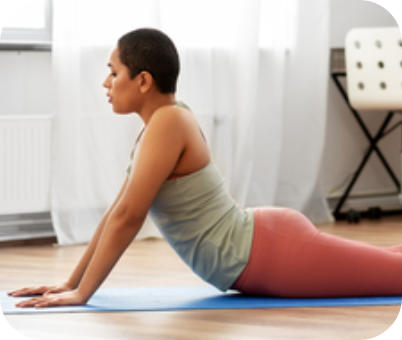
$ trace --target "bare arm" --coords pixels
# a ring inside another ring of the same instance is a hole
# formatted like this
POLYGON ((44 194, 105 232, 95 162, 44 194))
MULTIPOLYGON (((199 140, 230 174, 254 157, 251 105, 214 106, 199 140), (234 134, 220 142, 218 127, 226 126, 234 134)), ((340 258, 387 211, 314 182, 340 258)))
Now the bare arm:
POLYGON ((127 187, 128 179, 127 175, 126 178, 121 188, 119 193, 116 198, 112 204, 107 210, 101 220, 92 238, 79 262, 67 281, 67 285, 73 289, 77 288, 86 269, 94 253, 105 225, 109 218, 112 212, 118 204, 123 194, 127 187))
POLYGON ((83 298, 83 301, 87 301, 97 289, 108 275, 126 249, 135 237, 142 225, 145 217, 143 219, 129 223, 123 219, 120 219, 119 214, 115 209, 108 220, 100 237, 94 253, 88 265, 77 289, 79 296, 83 298))
POLYGON ((65 291, 72 290, 77 288, 98 244, 101 233, 102 234, 104 227, 112 212, 119 203, 127 187, 128 181, 128 177, 127 175, 119 193, 112 204, 107 210, 101 220, 92 238, 79 262, 72 273, 69 278, 65 283, 54 285, 32 287, 28 287, 8 292, 8 294, 14 296, 26 296, 49 293, 57 293, 65 291))
POLYGON ((173 112, 166 111, 159 116, 155 114, 143 136, 143 141, 138 151, 137 157, 134 162, 133 174, 130 178, 127 189, 118 205, 113 211, 105 226, 100 238, 94 254, 87 268, 77 289, 77 294, 83 301, 87 301, 102 283, 138 232, 142 225, 153 200, 163 183, 172 171, 182 152, 185 144, 184 129, 180 129, 181 119, 173 112))
POLYGON ((49 294, 43 297, 34 298, 17 304, 22 307, 32 306, 39 307, 58 305, 85 304, 106 278, 125 250, 137 234, 158 191, 165 180, 173 170, 185 146, 185 121, 180 116, 176 109, 166 109, 160 116, 155 113, 144 134, 143 140, 134 163, 134 169, 128 180, 126 190, 123 190, 122 195, 108 217, 103 220, 103 230, 97 230, 92 241, 83 257, 70 279, 71 283, 78 284, 78 287, 70 291, 58 294, 49 294))

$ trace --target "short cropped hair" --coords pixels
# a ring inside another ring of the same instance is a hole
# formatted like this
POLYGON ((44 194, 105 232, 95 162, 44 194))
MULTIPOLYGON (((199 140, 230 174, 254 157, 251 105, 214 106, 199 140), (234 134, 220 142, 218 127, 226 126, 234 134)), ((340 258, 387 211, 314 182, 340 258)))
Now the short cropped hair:
POLYGON ((180 68, 179 56, 176 47, 170 38, 164 33, 156 29, 148 28, 142 28, 127 33, 121 37, 118 41, 119 56, 122 63, 126 65, 129 69, 131 78, 133 78, 141 72, 145 71, 149 72, 152 76, 156 85, 161 93, 175 93, 177 80, 180 68))

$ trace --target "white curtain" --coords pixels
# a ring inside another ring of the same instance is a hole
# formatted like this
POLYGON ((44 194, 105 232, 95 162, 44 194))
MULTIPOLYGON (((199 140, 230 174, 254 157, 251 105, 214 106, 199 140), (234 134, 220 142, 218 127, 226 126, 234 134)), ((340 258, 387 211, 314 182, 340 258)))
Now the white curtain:
POLYGON ((329 73, 329 1, 310 0, 301 2, 297 12, 297 27, 294 37, 294 43, 285 65, 284 96, 280 166, 280 173, 277 183, 277 189, 275 203, 278 205, 291 207, 303 212, 312 220, 317 223, 329 222, 333 220, 325 198, 326 194, 322 188, 319 174, 323 151, 325 135, 327 88, 329 73))
MULTIPOLYGON (((304 0, 300 7, 301 0, 284 0, 280 2, 269 0, 162 0, 146 1, 124 0, 54 0, 53 64, 57 105, 54 125, 52 169, 52 217, 59 244, 70 244, 88 241, 106 208, 111 204, 123 181, 130 148, 143 122, 135 115, 122 116, 113 114, 101 85, 108 71, 106 65, 109 53, 115 45, 117 38, 129 30, 144 26, 162 29, 176 42, 181 58, 181 72, 179 78, 177 98, 189 105, 198 119, 208 139, 216 164, 220 167, 230 191, 241 206, 280 205, 292 207, 307 213, 313 219, 323 221, 331 218, 319 185, 318 175, 324 138, 326 91, 328 72, 328 0, 304 0)), ((160 235, 148 219, 139 236, 160 235)))

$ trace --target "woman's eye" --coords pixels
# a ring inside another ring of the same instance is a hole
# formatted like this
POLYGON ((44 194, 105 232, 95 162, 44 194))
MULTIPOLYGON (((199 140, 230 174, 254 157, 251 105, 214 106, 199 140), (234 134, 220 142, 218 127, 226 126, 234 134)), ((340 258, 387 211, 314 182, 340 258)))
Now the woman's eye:
POLYGON ((115 72, 111 72, 110 75, 114 77, 116 77, 116 73, 115 72))

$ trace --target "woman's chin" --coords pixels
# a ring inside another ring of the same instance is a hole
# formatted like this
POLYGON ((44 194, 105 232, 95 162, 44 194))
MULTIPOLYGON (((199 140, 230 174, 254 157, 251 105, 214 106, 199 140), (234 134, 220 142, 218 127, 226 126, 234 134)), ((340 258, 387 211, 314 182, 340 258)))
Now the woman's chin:
POLYGON ((126 107, 119 107, 118 105, 114 105, 112 102, 112 109, 114 113, 120 115, 124 115, 128 114, 133 113, 133 111, 126 107))
POLYGON ((118 115, 124 115, 132 113, 131 111, 125 111, 113 109, 113 112, 118 115))

